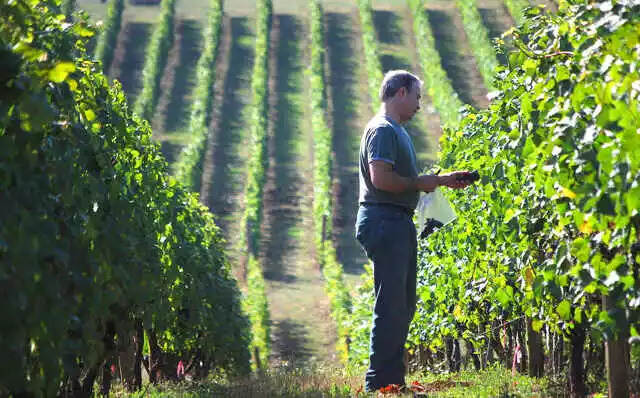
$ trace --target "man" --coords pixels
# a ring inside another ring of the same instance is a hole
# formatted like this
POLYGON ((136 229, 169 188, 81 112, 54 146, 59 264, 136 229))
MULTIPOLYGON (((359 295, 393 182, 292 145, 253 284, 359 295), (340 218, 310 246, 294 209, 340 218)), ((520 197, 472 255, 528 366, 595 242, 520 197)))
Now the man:
POLYGON ((411 119, 420 108, 421 89, 422 83, 416 76, 406 71, 390 71, 385 75, 380 89, 381 109, 369 122, 361 138, 359 158, 359 207, 356 223, 356 237, 373 263, 375 294, 375 300, 370 340, 370 365, 365 378, 366 391, 374 391, 390 384, 405 385, 404 347, 410 323, 415 312, 416 297, 417 238, 412 216, 419 199, 419 191, 430 192, 439 186, 462 189, 471 183, 458 178, 467 176, 469 172, 455 172, 442 175, 419 175, 412 140, 401 124, 411 119))

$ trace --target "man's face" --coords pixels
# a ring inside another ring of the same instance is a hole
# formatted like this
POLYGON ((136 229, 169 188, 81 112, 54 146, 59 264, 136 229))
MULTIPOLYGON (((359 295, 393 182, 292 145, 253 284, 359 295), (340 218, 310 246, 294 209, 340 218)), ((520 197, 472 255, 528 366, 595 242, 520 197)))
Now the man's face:
POLYGON ((417 112, 420 108, 421 92, 420 84, 413 84, 410 90, 403 88, 404 94, 401 99, 401 111, 405 120, 406 121, 410 120, 417 112))

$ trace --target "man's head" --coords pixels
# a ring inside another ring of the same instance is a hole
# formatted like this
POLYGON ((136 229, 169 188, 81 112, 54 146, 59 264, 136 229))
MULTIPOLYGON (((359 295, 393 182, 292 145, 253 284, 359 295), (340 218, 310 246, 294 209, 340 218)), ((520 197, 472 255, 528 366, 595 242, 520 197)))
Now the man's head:
POLYGON ((420 108, 420 104, 422 81, 416 76, 408 71, 400 70, 394 70, 386 72, 380 90, 380 99, 384 102, 386 107, 391 107, 401 120, 396 120, 401 123, 410 120, 420 108))

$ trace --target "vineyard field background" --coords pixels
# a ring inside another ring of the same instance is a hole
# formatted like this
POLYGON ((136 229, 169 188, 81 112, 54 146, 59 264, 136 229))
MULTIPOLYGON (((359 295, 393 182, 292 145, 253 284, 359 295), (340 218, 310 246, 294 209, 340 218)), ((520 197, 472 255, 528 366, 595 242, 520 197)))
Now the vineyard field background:
MULTIPOLYGON (((272 177, 268 178, 265 194, 265 251, 263 255, 265 277, 270 283, 268 292, 275 330, 272 334, 280 360, 306 360, 313 356, 322 361, 337 362, 333 348, 335 336, 320 275, 309 239, 312 190, 309 171, 312 164, 309 116, 302 99, 309 95, 302 68, 308 63, 309 7, 303 2, 276 0, 273 4, 273 28, 277 37, 271 50, 277 60, 272 73, 272 114, 270 161, 272 177)), ((247 156, 247 106, 251 99, 247 72, 251 64, 255 3, 251 1, 225 1, 220 54, 217 64, 216 99, 213 106, 217 115, 211 122, 212 135, 204 164, 201 198, 216 216, 217 223, 227 232, 228 247, 238 260, 241 256, 232 237, 238 233, 244 163, 247 156)), ((355 2, 325 1, 323 5, 326 15, 328 80, 333 102, 330 111, 335 140, 334 149, 337 174, 335 190, 337 210, 334 217, 337 251, 349 285, 356 286, 366 260, 353 235, 357 195, 357 176, 356 159, 360 132, 373 112, 369 99, 363 97, 367 78, 358 67, 362 62, 362 46, 355 2)), ((196 62, 209 0, 177 0, 173 43, 161 82, 160 97, 152 121, 154 138, 160 143, 170 163, 190 138, 185 131, 196 62)), ((430 2, 428 11, 438 35, 439 48, 452 80, 459 82, 458 92, 473 105, 486 105, 486 90, 479 78, 453 3, 445 1, 430 2)), ((126 4, 113 63, 107 68, 111 77, 120 80, 130 102, 139 91, 146 42, 159 15, 158 7, 126 4)), ((408 5, 403 1, 373 1, 374 24, 381 47, 380 57, 383 70, 408 69, 420 74, 408 5)), ((410 126, 422 169, 434 161, 441 132, 437 114, 426 99, 424 109, 410 126)), ((481 4, 496 36, 511 23, 502 3, 495 1, 481 4)), ((93 0, 78 0, 77 5, 97 21, 106 17, 106 6, 93 0)))
MULTIPOLYGON (((146 383, 150 395, 360 396, 367 358, 373 287, 371 266, 354 236, 358 189, 358 151, 362 130, 381 105, 375 93, 386 70, 407 69, 425 80, 421 111, 407 124, 422 171, 480 169, 483 179, 468 195, 444 191, 463 217, 419 244, 419 306, 406 346, 412 391, 447 396, 586 396, 628 397, 640 394, 640 270, 640 195, 640 158, 634 154, 640 117, 636 56, 640 56, 640 6, 628 1, 601 2, 534 0, 165 0, 153 5, 135 5, 129 0, 32 0, 52 3, 61 10, 77 10, 59 18, 34 17, 30 35, 43 33, 35 25, 59 26, 50 48, 62 49, 58 66, 36 64, 58 60, 17 45, 1 50, 28 59, 29 79, 60 116, 52 133, 40 127, 41 143, 55 142, 63 149, 42 161, 55 165, 42 196, 68 200, 73 217, 42 199, 43 223, 56 219, 62 232, 54 236, 80 253, 100 253, 94 279, 81 267, 68 271, 70 292, 83 277, 102 287, 84 290, 92 307, 82 307, 79 293, 54 309, 70 318, 51 330, 29 319, 24 350, 12 350, 24 370, 0 382, 0 396, 19 394, 22 377, 30 381, 24 396, 85 395, 89 391, 133 393, 146 383), (91 176, 75 176, 91 197, 91 208, 70 193, 56 196, 56 182, 70 157, 91 176), (90 60, 99 38, 106 65, 68 59, 85 48, 64 45, 64 35, 86 41, 90 60), (71 128, 91 132, 79 139, 77 153, 63 144, 71 128), (177 385, 172 382, 213 374, 208 384, 177 385), (119 234, 102 249, 99 238, 110 225, 119 234), (581 13, 564 19, 554 16, 562 8, 581 13), (84 29, 80 11, 98 28, 84 29), (129 259, 137 244, 146 251, 129 259), (127 227, 137 231, 127 241, 127 227)), ((15 107, 30 117, 2 116, 3 141, 27 149, 7 153, 33 167, 29 152, 35 146, 3 131, 33 130, 31 119, 49 123, 23 92, 15 107)), ((42 275, 57 275, 56 261, 71 263, 70 257, 56 254, 42 260, 42 275)), ((1 44, 12 43, 17 17, 0 24, 1 44)), ((5 6, 7 15, 32 12, 21 4, 5 6)), ((10 251, 0 235, 0 261, 10 251)), ((30 275, 10 286, 17 292, 30 275)), ((27 191, 14 184, 16 199, 27 191)))
MULTIPOLYGON (((309 172, 312 164, 309 115, 302 99, 309 94, 302 67, 308 63, 309 7, 303 2, 276 0, 273 4, 273 34, 277 37, 270 51, 276 59, 270 78, 271 126, 269 163, 272 167, 265 189, 265 251, 263 255, 265 277, 269 283, 270 309, 275 312, 273 339, 281 352, 274 358, 296 361, 313 357, 338 363, 332 347, 335 343, 326 297, 312 248, 303 243, 312 241, 304 232, 310 230, 310 205, 313 195, 309 172)), ((217 63, 216 99, 213 104, 216 115, 210 124, 212 132, 204 165, 201 198, 217 217, 217 222, 227 232, 228 248, 242 258, 231 237, 238 233, 244 168, 247 157, 247 107, 250 103, 249 74, 252 58, 256 6, 252 1, 232 1, 224 4, 220 54, 217 63)), ((329 111, 335 138, 334 149, 337 176, 334 189, 337 209, 334 215, 336 247, 349 286, 358 285, 366 258, 353 236, 357 195, 357 152, 361 130, 374 111, 366 93, 366 76, 358 66, 364 63, 356 2, 326 1, 323 6, 326 17, 326 65, 331 101, 329 111)), ((161 143, 165 155, 170 163, 190 138, 185 131, 201 38, 209 0, 177 0, 173 43, 161 81, 160 97, 152 121, 154 138, 161 143)), ((433 24, 444 65, 460 96, 473 106, 487 106, 486 91, 479 76, 454 4, 440 0, 429 2, 427 12, 433 24)), ((158 7, 126 4, 113 62, 108 69, 110 77, 121 81, 130 102, 140 90, 145 45, 159 14, 158 7)), ((374 26, 380 46, 380 57, 383 70, 404 69, 420 72, 409 6, 401 1, 372 1, 374 26)), ((422 169, 435 161, 441 131, 437 114, 426 97, 422 111, 409 126, 422 169)), ((488 1, 479 4, 496 38, 513 23, 502 3, 488 1)), ((106 6, 91 0, 78 0, 77 5, 97 21, 106 16, 106 6)))

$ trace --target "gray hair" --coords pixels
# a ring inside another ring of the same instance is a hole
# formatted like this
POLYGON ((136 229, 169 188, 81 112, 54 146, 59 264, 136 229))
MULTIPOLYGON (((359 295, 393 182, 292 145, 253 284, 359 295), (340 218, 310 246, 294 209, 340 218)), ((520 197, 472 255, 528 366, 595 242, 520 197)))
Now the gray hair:
POLYGON ((405 87, 409 91, 417 85, 421 87, 423 83, 416 75, 404 70, 391 70, 386 73, 382 82, 379 94, 380 100, 385 101, 392 98, 401 87, 405 87))

